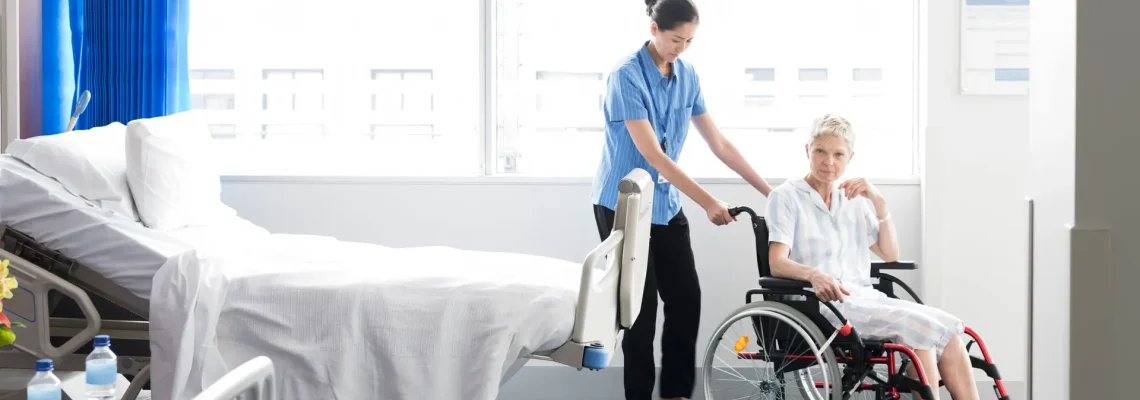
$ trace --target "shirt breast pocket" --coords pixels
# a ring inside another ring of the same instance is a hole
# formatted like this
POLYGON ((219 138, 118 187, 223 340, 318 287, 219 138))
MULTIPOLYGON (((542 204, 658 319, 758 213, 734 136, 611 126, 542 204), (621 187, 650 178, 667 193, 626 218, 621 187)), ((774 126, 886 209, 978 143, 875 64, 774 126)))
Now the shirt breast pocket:
POLYGON ((674 114, 672 124, 673 126, 669 127, 672 131, 683 132, 687 131, 690 123, 693 110, 693 106, 688 106, 686 107, 678 107, 673 110, 674 114))

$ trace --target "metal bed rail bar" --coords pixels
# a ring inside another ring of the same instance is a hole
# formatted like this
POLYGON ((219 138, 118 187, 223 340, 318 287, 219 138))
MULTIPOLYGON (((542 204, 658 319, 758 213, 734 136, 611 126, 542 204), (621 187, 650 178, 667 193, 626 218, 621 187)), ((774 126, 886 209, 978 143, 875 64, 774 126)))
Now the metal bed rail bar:
POLYGON ((228 373, 194 398, 193 400, 231 400, 235 399, 252 400, 275 400, 275 395, 273 362, 267 357, 259 356, 244 363, 228 373))

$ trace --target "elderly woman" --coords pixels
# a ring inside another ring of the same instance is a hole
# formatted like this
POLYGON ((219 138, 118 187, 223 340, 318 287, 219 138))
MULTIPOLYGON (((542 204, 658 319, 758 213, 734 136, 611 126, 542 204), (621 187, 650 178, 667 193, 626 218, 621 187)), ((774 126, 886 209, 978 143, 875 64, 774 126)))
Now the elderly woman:
MULTIPOLYGON (((863 337, 894 342, 912 348, 918 356, 937 400, 940 374, 953 399, 977 399, 978 395, 970 362, 961 337, 965 326, 959 319, 939 309, 904 300, 892 299, 873 288, 870 276, 871 252, 886 261, 896 261, 900 255, 896 233, 885 199, 870 182, 862 178, 839 181, 854 154, 855 138, 851 125, 841 116, 827 115, 813 122, 805 149, 811 171, 804 177, 790 180, 772 191, 768 199, 766 218, 769 231, 771 272, 773 276, 810 282, 819 300, 832 302, 863 337)), ((837 326, 841 325, 829 311, 823 311, 837 326)))

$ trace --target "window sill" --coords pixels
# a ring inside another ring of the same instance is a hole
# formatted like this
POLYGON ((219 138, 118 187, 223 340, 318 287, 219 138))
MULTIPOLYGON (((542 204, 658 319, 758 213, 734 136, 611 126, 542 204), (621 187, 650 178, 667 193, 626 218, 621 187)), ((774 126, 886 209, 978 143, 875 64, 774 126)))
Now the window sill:
MULTIPOLYGON (((317 175, 306 176, 298 175, 223 175, 220 180, 224 183, 285 184, 343 184, 366 185, 489 185, 586 186, 592 184, 594 177, 555 177, 533 176, 410 176, 406 177, 386 176, 339 176, 317 175)), ((880 186, 916 186, 920 184, 920 177, 907 177, 905 178, 870 178, 871 183, 880 186)), ((748 185, 743 179, 727 177, 694 178, 700 185, 748 185)), ((767 181, 774 186, 784 183, 788 178, 772 178, 767 181)))

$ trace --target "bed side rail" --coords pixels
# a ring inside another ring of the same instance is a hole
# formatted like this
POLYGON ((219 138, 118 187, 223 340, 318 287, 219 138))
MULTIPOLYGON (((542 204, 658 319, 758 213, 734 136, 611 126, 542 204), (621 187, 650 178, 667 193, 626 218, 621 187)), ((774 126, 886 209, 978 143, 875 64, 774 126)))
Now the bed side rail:
MULTIPOLYGON (((3 244, 2 248, 76 285, 87 292, 96 308, 101 312, 105 323, 107 319, 149 320, 149 302, 135 296, 124 288, 119 286, 88 267, 65 255, 40 243, 33 237, 10 227, 4 227, 0 240, 3 244)), ((57 295, 53 295, 49 300, 53 313, 61 306, 70 313, 77 312, 78 305, 60 301, 57 295)))
POLYGON ((17 338, 13 345, 16 349, 40 358, 60 359, 74 352, 93 338, 101 328, 101 318, 91 300, 83 290, 50 272, 4 249, 0 249, 0 258, 9 260, 10 275, 16 277, 19 287, 13 291, 13 298, 5 300, 3 312, 13 322, 22 322, 27 326, 17 329, 17 338), (59 347, 53 346, 50 341, 51 331, 48 296, 51 289, 74 300, 79 306, 86 319, 86 325, 81 330, 59 347))
POLYGON ((207 388, 192 400, 229 400, 238 399, 261 400, 275 400, 275 395, 273 362, 265 356, 259 356, 244 363, 226 374, 220 379, 212 384, 207 388))
POLYGON ((619 198, 612 232, 604 241, 589 252, 584 261, 574 325, 570 340, 554 351, 550 357, 534 356, 530 358, 549 360, 575 368, 603 369, 607 366, 624 329, 631 327, 639 313, 644 285, 648 252, 649 229, 652 215, 653 181, 645 170, 635 169, 619 183, 619 198))

